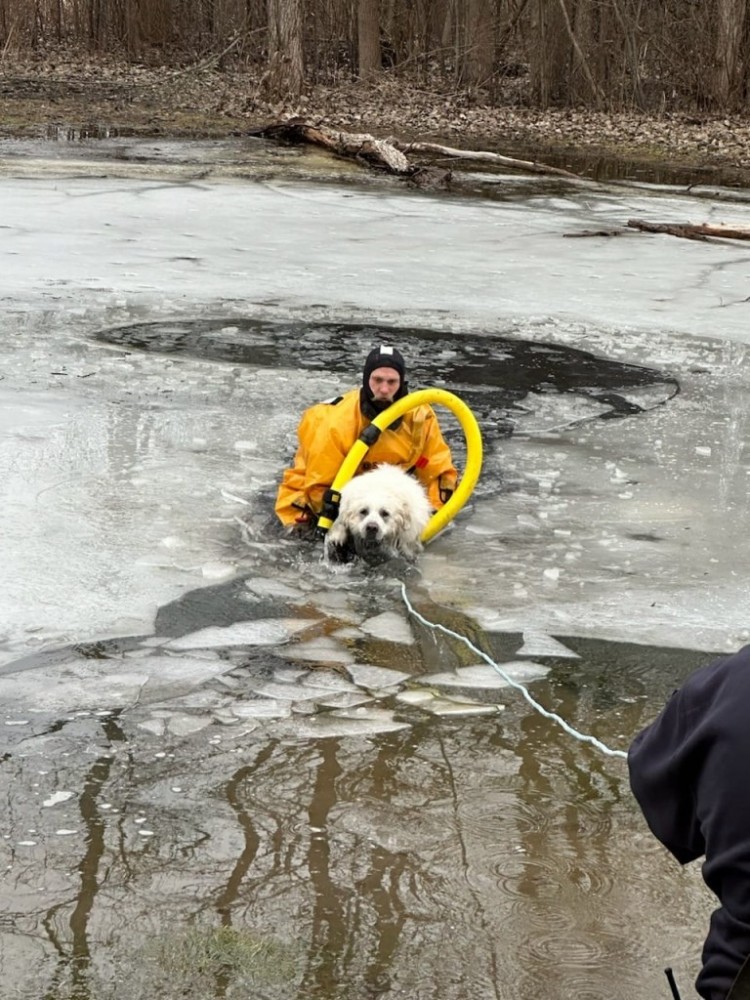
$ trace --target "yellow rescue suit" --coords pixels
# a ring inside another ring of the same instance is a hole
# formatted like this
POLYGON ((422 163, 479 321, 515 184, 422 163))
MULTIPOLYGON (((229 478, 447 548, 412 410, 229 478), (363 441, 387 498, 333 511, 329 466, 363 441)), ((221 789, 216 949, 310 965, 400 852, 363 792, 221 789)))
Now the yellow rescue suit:
MULTIPOLYGON (((360 389, 353 389, 338 399, 313 405, 303 413, 298 429, 299 444, 292 467, 285 470, 278 492, 275 509, 284 526, 309 520, 311 512, 316 515, 320 513, 324 493, 331 486, 342 463, 352 446, 371 421, 360 410, 360 389)), ((436 509, 442 506, 441 491, 454 491, 457 480, 457 472, 453 465, 450 450, 442 435, 435 413, 430 405, 421 405, 405 414, 397 427, 385 430, 370 448, 358 469, 358 474, 381 463, 392 464, 413 472, 426 489, 432 506, 436 509)))

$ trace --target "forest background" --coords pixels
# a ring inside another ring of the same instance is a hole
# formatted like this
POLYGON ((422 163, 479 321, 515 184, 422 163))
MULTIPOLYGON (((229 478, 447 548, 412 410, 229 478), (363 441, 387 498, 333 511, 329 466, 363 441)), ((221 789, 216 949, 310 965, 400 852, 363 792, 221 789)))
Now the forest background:
POLYGON ((545 150, 557 146, 580 146, 697 166, 735 168, 737 184, 750 181, 750 31, 749 0, 0 0, 0 131, 6 135, 36 134, 49 125, 116 127, 146 134, 222 136, 294 115, 333 127, 503 151, 508 143, 545 150))

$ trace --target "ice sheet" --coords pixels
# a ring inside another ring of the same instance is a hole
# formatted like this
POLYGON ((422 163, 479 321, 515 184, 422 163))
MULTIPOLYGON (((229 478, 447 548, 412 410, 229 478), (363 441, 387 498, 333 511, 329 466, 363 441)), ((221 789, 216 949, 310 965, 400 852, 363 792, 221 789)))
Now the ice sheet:
POLYGON ((157 608, 187 591, 254 568, 248 596, 299 595, 359 626, 354 580, 326 580, 309 560, 277 581, 279 558, 261 529, 274 483, 294 448, 294 430, 301 407, 342 388, 331 372, 298 372, 128 351, 91 341, 94 330, 134 321, 224 315, 246 314, 434 326, 467 337, 498 329, 589 349, 615 359, 666 367, 679 378, 683 392, 668 405, 633 420, 602 422, 571 428, 579 401, 562 397, 487 459, 502 470, 507 488, 481 500, 425 553, 420 569, 433 599, 465 608, 487 628, 628 638, 708 649, 733 649, 748 638, 744 554, 737 540, 748 536, 747 392, 746 245, 719 246, 635 233, 618 238, 565 239, 570 232, 621 225, 631 218, 750 222, 750 206, 718 196, 699 200, 669 190, 564 187, 553 196, 530 182, 517 201, 471 201, 309 184, 209 181, 187 185, 160 177, 157 163, 147 179, 63 176, 50 161, 34 178, 18 176, 7 162, 2 179, 0 398, 0 498, 4 515, 0 572, 0 662, 67 642, 151 631, 157 608), (255 530, 245 549, 236 546, 238 518, 255 530))

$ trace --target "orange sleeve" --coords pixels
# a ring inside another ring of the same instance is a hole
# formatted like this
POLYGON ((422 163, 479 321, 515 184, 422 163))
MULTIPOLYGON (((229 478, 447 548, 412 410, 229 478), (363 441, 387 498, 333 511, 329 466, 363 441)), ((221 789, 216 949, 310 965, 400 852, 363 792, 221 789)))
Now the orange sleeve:
POLYGON ((352 426, 348 413, 337 412, 338 406, 330 407, 330 412, 315 424, 302 429, 306 446, 307 459, 304 486, 308 504, 316 513, 320 511, 324 494, 334 480, 341 465, 355 440, 356 428, 352 426))
POLYGON ((454 466, 450 449, 444 438, 434 411, 430 406, 425 406, 426 413, 424 418, 422 452, 427 461, 423 468, 417 468, 417 475, 425 488, 433 508, 438 509, 444 504, 439 495, 441 489, 455 490, 459 474, 454 466))
POLYGON ((306 509, 310 509, 316 513, 320 511, 324 493, 331 484, 356 437, 358 426, 353 420, 349 393, 337 404, 327 403, 317 404, 305 411, 300 421, 297 434, 299 443, 292 466, 285 470, 278 492, 275 507, 276 514, 285 526, 303 518, 306 509))

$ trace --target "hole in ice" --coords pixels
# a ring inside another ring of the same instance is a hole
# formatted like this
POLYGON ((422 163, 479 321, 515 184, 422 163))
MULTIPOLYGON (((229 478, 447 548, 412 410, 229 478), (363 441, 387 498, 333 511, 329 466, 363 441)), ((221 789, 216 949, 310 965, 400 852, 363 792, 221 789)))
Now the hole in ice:
POLYGON ((541 401, 551 396, 576 397, 561 420, 569 422, 594 418, 608 419, 631 416, 665 403, 680 391, 674 375, 657 368, 628 364, 567 346, 500 334, 470 335, 419 328, 305 321, 279 322, 271 320, 242 317, 231 319, 149 322, 100 331, 94 336, 100 341, 162 354, 180 354, 260 368, 326 371, 344 376, 343 388, 357 383, 363 360, 374 343, 385 340, 405 346, 410 389, 443 385, 461 397, 472 409, 487 440, 510 436, 516 427, 521 428, 539 410, 541 401))

